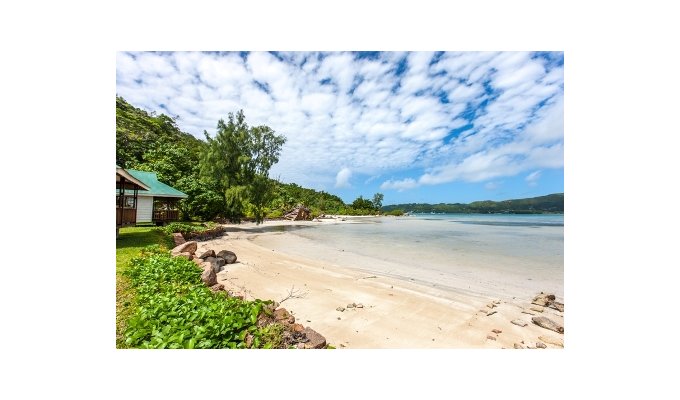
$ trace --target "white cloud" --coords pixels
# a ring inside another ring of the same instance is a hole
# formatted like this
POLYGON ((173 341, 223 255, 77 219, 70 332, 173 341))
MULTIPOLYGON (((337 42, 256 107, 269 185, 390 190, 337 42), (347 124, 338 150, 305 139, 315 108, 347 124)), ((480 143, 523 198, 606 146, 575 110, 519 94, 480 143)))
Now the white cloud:
POLYGON ((531 186, 536 186, 541 175, 541 172, 542 171, 538 170, 531 173, 527 176, 525 178, 526 182, 531 186))
POLYGON ((384 188, 404 190, 426 184, 439 184, 455 180, 480 181, 541 169, 562 167, 563 161, 563 68, 527 53, 495 53, 491 52, 445 53, 433 64, 434 54, 385 52, 369 59, 350 53, 311 53, 293 52, 278 54, 253 52, 243 56, 237 53, 178 52, 174 53, 119 53, 116 58, 117 93, 136 106, 151 111, 163 112, 162 103, 172 116, 179 115, 179 128, 202 139, 204 129, 213 134, 218 120, 242 108, 250 125, 266 124, 289 139, 271 173, 287 182, 295 181, 303 186, 348 184, 351 176, 397 176, 400 171, 418 169, 424 171, 418 179, 390 180, 383 183, 384 188), (465 132, 451 136, 452 131, 467 125, 465 132), (397 75, 398 65, 405 60, 405 71, 397 75))
POLYGON ((411 189, 419 186, 418 182, 411 178, 407 178, 400 180, 390 180, 386 181, 381 184, 380 189, 385 190, 394 189, 400 191, 406 190, 407 189, 411 189))
POLYGON ((338 172, 336 176, 336 180, 335 185, 336 188, 346 188, 351 186, 349 182, 350 179, 352 175, 352 171, 348 168, 345 167, 338 172))
POLYGON ((485 189, 488 190, 495 190, 499 188, 501 184, 500 182, 487 182, 484 186, 485 189))

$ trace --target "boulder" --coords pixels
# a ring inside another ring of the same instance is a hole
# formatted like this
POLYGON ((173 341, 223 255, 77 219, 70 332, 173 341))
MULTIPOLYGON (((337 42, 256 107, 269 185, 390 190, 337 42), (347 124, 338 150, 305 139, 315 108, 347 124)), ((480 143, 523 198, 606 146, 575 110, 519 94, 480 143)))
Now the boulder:
POLYGON ((564 347, 563 340, 563 339, 550 336, 546 335, 542 335, 537 338, 543 342, 551 344, 556 346, 563 347, 564 347))
POLYGON ((179 245, 172 249, 172 254, 175 255, 179 254, 183 252, 187 252, 191 254, 195 253, 197 249, 197 242, 195 241, 190 241, 179 245))
POLYGON ((544 307, 540 306, 532 306, 531 305, 530 310, 543 313, 542 312, 544 311, 544 307))
POLYGON ((194 258, 193 254, 192 254, 188 252, 182 252, 177 255, 178 257, 182 257, 187 259, 189 260, 193 260, 194 258))
POLYGON ((326 347, 326 339, 321 335, 319 333, 308 327, 306 327, 303 332, 308 340, 305 344, 305 349, 321 349, 326 347))
POLYGON ((214 270, 213 270, 211 266, 208 266, 208 268, 204 268, 201 278, 202 282, 207 286, 211 287, 217 284, 216 274, 214 270))
POLYGON ((225 259, 213 257, 208 257, 207 259, 206 257, 206 262, 210 264, 212 269, 216 272, 214 273, 219 273, 224 268, 222 268, 226 263, 225 259))
POLYGON ((173 233, 173 239, 175 246, 179 246, 187 242, 181 233, 173 233))
POLYGON ((555 301, 555 295, 551 294, 546 294, 542 292, 539 294, 533 299, 532 304, 538 305, 541 306, 547 306, 554 301, 555 301))
POLYGON ((193 260, 192 261, 197 264, 197 266, 201 267, 201 265, 202 265, 204 261, 202 259, 198 258, 193 258, 193 260))
MULTIPOLYGON (((518 319, 514 319, 516 320, 512 320, 511 323, 521 327, 524 327, 528 325, 529 324, 525 321, 518 319)), ((535 316, 534 318, 536 318, 535 316)))
POLYGON ((304 326, 300 324, 296 323, 297 324, 293 324, 292 329, 295 332, 303 332, 304 330, 304 326))
POLYGON ((533 323, 543 328, 547 329, 552 330, 559 333, 564 333, 564 327, 557 323, 545 317, 533 317, 532 320, 533 323))
POLYGON ((197 258, 204 259, 205 259, 209 257, 215 257, 215 253, 214 250, 210 249, 210 250, 205 251, 197 258))
POLYGON ((231 264, 236 262, 237 258, 236 254, 233 252, 226 250, 222 250, 216 254, 216 257, 221 258, 225 260, 227 264, 231 264))
POLYGON ((549 305, 550 308, 557 310, 561 312, 564 312, 564 303, 554 302, 549 305))

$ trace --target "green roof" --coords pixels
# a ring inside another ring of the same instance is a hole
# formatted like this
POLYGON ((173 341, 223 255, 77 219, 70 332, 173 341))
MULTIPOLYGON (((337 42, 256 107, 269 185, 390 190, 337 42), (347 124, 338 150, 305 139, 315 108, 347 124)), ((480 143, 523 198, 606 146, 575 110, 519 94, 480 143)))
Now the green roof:
POLYGON ((151 190, 139 190, 138 195, 150 195, 160 197, 176 197, 187 198, 188 195, 166 184, 159 181, 155 172, 139 171, 138 170, 126 169, 128 173, 145 184, 150 187, 151 190))

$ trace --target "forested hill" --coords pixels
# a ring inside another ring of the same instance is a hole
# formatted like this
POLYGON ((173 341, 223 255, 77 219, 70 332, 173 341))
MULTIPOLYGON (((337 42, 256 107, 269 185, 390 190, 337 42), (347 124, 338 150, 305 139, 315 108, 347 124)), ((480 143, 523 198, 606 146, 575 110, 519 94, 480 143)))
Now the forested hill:
POLYGON ((438 204, 416 203, 390 205, 382 207, 382 211, 388 212, 395 210, 401 210, 405 212, 424 213, 503 213, 526 214, 557 213, 564 213, 564 193, 557 193, 544 196, 522 199, 517 199, 501 201, 478 201, 467 204, 456 203, 452 204, 446 204, 442 203, 438 204))

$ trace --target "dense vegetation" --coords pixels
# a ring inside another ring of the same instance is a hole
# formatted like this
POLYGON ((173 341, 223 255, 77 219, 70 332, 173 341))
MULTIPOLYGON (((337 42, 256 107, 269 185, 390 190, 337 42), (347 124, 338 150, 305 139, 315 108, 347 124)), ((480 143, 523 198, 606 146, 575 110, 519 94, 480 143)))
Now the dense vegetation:
POLYGON ((227 121, 218 120, 216 137, 211 137, 206 133, 206 141, 200 140, 189 134, 180 131, 174 118, 162 114, 148 113, 129 104, 121 97, 116 97, 116 164, 124 168, 156 172, 159 180, 187 194, 188 198, 179 202, 182 220, 212 220, 218 217, 236 221, 246 218, 260 222, 264 218, 278 218, 298 204, 311 208, 313 216, 324 214, 368 215, 378 213, 382 204, 383 195, 377 192, 371 202, 361 196, 350 205, 345 204, 338 196, 301 187, 293 183, 287 184, 268 178, 269 169, 278 161, 279 153, 286 139, 266 126, 249 126, 242 111, 228 115, 227 121))
POLYGON ((213 292, 201 282, 201 272, 192 261, 179 257, 173 257, 164 249, 157 247, 148 247, 139 257, 133 258, 128 269, 124 273, 130 280, 136 291, 134 310, 128 322, 125 332, 125 345, 134 348, 265 348, 278 347, 280 343, 280 329, 275 325, 264 327, 257 327, 259 313, 270 311, 265 306, 269 303, 260 300, 248 301, 230 297, 224 292, 213 292), (252 335, 252 342, 246 342, 247 335, 252 335))
POLYGON ((416 203, 391 205, 382 207, 383 212, 390 212, 394 210, 404 210, 405 212, 422 213, 502 213, 525 214, 560 213, 564 212, 564 193, 558 193, 533 198, 509 200, 494 202, 496 201, 478 201, 467 204, 462 204, 458 203, 452 204, 430 204, 416 203))

